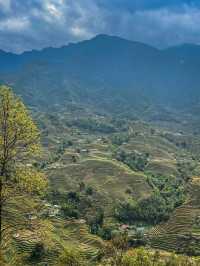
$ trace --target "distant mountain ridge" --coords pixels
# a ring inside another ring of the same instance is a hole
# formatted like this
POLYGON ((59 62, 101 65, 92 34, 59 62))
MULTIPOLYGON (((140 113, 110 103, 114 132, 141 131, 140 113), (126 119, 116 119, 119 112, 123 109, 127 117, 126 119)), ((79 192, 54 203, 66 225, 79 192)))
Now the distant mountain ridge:
POLYGON ((29 104, 39 105, 44 104, 47 95, 50 104, 62 104, 66 101, 78 101, 96 103, 104 108, 107 102, 106 108, 112 105, 112 108, 120 104, 129 106, 143 106, 144 102, 148 101, 154 104, 169 105, 177 108, 178 106, 190 108, 200 102, 200 45, 186 44, 162 50, 153 47, 142 43, 130 41, 117 37, 105 35, 98 35, 92 39, 69 45, 58 48, 46 48, 40 51, 35 50, 17 55, 0 51, 0 82, 10 84, 16 88, 17 92, 21 94, 29 104))

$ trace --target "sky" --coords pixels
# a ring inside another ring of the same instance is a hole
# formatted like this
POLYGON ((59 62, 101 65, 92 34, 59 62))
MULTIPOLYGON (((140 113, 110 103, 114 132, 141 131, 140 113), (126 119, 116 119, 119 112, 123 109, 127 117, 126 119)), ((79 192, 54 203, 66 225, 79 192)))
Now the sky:
POLYGON ((46 47, 58 47, 66 45, 70 42, 75 42, 91 38, 99 34, 106 34, 119 36, 130 40, 143 42, 161 48, 176 45, 183 43, 191 43, 200 44, 200 0, 0 0, 0 49, 17 53, 20 53, 26 50, 39 49, 46 47))

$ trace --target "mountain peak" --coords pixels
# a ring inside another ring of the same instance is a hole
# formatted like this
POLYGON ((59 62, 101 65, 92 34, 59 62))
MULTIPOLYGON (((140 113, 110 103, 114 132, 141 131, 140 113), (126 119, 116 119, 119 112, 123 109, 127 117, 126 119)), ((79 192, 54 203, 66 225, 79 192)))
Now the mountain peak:
POLYGON ((105 34, 100 34, 96 35, 93 39, 104 39, 109 38, 112 36, 105 34))
POLYGON ((114 41, 112 42, 117 41, 131 42, 127 40, 117 36, 115 36, 104 34, 99 34, 89 40, 87 41, 95 41, 99 42, 108 41, 114 41))

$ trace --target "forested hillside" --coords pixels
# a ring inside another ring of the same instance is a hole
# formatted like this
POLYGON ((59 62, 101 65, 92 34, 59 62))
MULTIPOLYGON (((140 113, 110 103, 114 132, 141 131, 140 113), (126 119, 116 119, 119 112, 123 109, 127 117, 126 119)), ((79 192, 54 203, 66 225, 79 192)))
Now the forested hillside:
POLYGON ((131 108, 139 109, 150 104, 156 105, 171 106, 176 109, 179 107, 193 109, 194 105, 199 107, 200 98, 199 89, 200 46, 187 44, 163 50, 159 50, 148 45, 119 38, 105 35, 100 35, 90 40, 57 48, 47 48, 40 51, 32 51, 17 55, 1 51, 0 56, 0 80, 5 83, 12 84, 25 99, 30 104, 40 107, 44 104, 63 104, 67 101, 78 101, 84 103, 91 103, 107 110, 115 108, 121 113, 124 109, 131 108), (48 102, 46 100, 46 95, 52 94, 48 102), (122 110, 118 107, 124 106, 122 110))

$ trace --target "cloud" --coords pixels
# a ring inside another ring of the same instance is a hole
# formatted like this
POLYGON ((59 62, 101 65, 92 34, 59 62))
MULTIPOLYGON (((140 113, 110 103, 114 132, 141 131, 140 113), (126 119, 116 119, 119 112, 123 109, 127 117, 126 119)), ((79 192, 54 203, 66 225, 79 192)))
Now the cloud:
POLYGON ((47 46, 60 46, 68 43, 90 38, 97 34, 104 33, 121 36, 133 40, 141 41, 161 47, 177 44, 183 42, 189 42, 200 43, 200 5, 199 1, 189 0, 167 0, 169 1, 154 0, 77 0, 0 0, 0 48, 8 51, 19 52, 32 49, 40 49, 47 46))
POLYGON ((0 9, 4 12, 9 12, 10 10, 11 4, 10 0, 0 0, 0 9))
POLYGON ((20 33, 25 29, 29 27, 29 20, 25 17, 13 17, 15 18, 10 18, 6 19, 1 22, 0 23, 0 32, 18 32, 20 33))
POLYGON ((157 9, 145 10, 140 10, 135 12, 133 16, 130 12, 130 14, 125 14, 123 23, 120 27, 119 31, 123 31, 123 27, 127 29, 124 34, 124 38, 125 37, 145 42, 152 44, 156 46, 163 47, 174 45, 187 42, 190 43, 200 43, 200 9, 186 5, 185 5, 178 9, 170 9, 167 7, 157 9))

